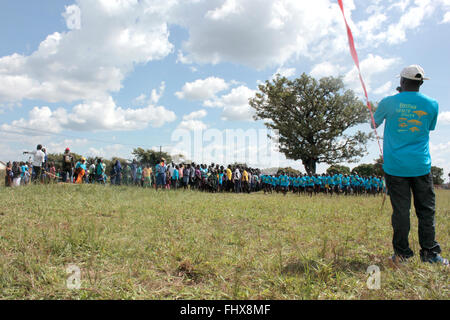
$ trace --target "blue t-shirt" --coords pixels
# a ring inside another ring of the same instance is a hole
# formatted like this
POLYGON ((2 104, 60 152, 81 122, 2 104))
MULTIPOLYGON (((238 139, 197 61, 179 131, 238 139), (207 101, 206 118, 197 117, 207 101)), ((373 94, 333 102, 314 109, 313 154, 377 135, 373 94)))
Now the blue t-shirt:
POLYGON ((279 177, 280 185, 280 186, 285 187, 289 186, 289 181, 287 176, 286 175, 282 175, 279 177))
POLYGON ((80 168, 86 171, 87 170, 86 165, 80 162, 77 162, 75 169, 76 167, 76 169, 80 168))
POLYGON ((273 186, 276 186, 278 182, 278 179, 276 177, 272 177, 271 182, 273 186))
POLYGON ((386 120, 384 132, 384 163, 383 168, 386 173, 390 175, 404 177, 413 177, 427 175, 431 169, 431 158, 429 148, 429 132, 435 129, 438 115, 438 102, 418 92, 403 92, 396 95, 384 98, 380 103, 374 115, 374 119, 377 126, 381 125, 385 119, 386 120))

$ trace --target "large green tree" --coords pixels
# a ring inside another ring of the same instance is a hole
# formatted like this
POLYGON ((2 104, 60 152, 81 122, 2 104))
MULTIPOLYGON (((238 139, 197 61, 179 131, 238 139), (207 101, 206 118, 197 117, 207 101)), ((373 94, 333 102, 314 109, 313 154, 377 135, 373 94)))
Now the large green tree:
POLYGON ((346 90, 341 78, 328 77, 317 80, 303 73, 299 78, 292 80, 280 76, 259 86, 259 90, 254 98, 250 99, 249 104, 256 110, 255 120, 264 120, 265 124, 269 129, 278 130, 279 149, 288 159, 301 160, 307 172, 315 174, 317 163, 336 164, 342 162, 354 162, 367 153, 366 144, 372 135, 361 131, 351 132, 347 130, 359 124, 368 122, 369 114, 365 105, 358 99, 353 91, 346 90))

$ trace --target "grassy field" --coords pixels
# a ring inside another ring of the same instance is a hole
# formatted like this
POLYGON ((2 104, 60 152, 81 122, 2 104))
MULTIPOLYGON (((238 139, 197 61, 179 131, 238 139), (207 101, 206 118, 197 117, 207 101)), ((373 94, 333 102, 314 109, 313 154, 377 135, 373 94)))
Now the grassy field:
MULTIPOLYGON (((449 299, 449 269, 421 263, 417 256, 407 265, 397 268, 390 265, 387 258, 392 254, 390 217, 391 211, 389 199, 381 212, 382 197, 314 197, 253 194, 206 194, 194 192, 159 192, 137 188, 98 186, 53 185, 49 186, 33 186, 16 189, 0 187, 0 299, 449 299), (65 270, 69 264, 76 264, 81 270, 81 290, 69 290, 66 286, 68 275, 65 270), (366 283, 368 278, 366 271, 369 265, 378 265, 381 270, 381 290, 369 290, 366 283)), ((437 237, 443 248, 443 255, 449 258, 450 191, 437 191, 437 237)), ((412 231, 409 237, 414 250, 418 255, 417 220, 412 210, 412 231)))

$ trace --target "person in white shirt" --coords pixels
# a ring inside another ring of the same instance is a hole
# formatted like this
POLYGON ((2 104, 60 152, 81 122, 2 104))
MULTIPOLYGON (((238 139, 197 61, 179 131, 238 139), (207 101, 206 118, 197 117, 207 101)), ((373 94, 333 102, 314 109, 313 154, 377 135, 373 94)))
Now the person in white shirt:
POLYGON ((26 151, 22 153, 25 154, 32 154, 33 156, 32 167, 33 165, 33 172, 32 181, 35 181, 40 179, 41 174, 41 170, 43 163, 45 160, 45 155, 43 151, 42 150, 42 145, 39 144, 36 151, 32 151, 30 152, 26 151))
POLYGON ((241 178, 242 176, 240 171, 240 167, 238 166, 237 166, 234 172, 233 181, 234 179, 234 187, 235 193, 240 193, 241 191, 241 178))

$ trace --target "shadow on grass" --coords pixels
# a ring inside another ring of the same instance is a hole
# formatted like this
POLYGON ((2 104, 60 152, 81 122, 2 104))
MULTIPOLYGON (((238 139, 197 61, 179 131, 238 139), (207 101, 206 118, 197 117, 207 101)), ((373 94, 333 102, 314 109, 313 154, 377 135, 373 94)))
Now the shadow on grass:
POLYGON ((335 272, 365 273, 369 265, 361 261, 352 259, 346 259, 326 261, 319 261, 311 259, 298 259, 290 262, 282 268, 282 274, 289 275, 300 275, 311 272, 315 273, 325 269, 330 269, 335 272))

